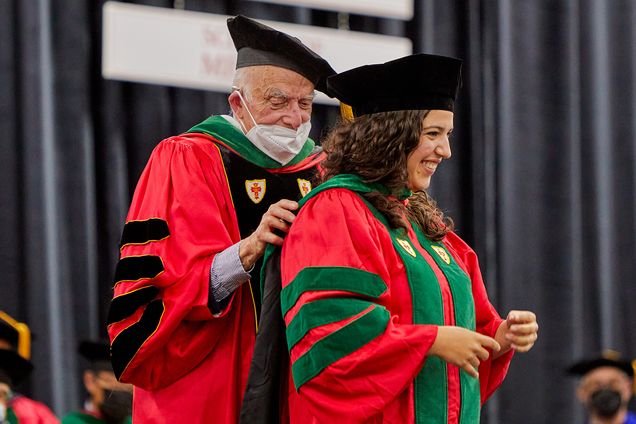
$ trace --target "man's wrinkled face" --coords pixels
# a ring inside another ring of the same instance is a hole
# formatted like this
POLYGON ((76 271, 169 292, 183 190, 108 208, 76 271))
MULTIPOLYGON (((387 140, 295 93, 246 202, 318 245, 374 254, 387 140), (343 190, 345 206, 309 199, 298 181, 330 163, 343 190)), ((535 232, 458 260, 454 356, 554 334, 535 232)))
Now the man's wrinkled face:
POLYGON ((274 66, 264 65, 249 68, 247 80, 244 84, 248 87, 235 87, 241 91, 241 96, 235 91, 228 97, 234 116, 244 124, 246 132, 253 128, 254 124, 240 96, 245 100, 254 120, 257 124, 276 125, 296 130, 302 124, 309 121, 311 115, 314 95, 314 85, 307 79, 294 71, 274 66))

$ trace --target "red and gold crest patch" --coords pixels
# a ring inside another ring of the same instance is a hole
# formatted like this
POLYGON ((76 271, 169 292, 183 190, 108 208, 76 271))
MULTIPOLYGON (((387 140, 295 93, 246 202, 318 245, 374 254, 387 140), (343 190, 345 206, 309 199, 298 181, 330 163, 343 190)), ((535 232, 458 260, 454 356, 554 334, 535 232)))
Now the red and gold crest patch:
POLYGON ((297 180, 301 195, 304 197, 311 191, 312 187, 311 182, 305 179, 298 178, 297 180))
POLYGON ((401 247, 408 253, 413 257, 416 257, 416 253, 414 249, 408 241, 404 239, 396 238, 396 240, 401 247))
POLYGON ((246 191, 250 199, 256 204, 260 203, 263 199, 265 195, 266 189, 266 179, 257 179, 255 180, 246 180, 245 183, 246 191))
POLYGON ((431 246, 432 248, 438 255, 446 264, 451 264, 450 257, 444 248, 439 246, 431 246))

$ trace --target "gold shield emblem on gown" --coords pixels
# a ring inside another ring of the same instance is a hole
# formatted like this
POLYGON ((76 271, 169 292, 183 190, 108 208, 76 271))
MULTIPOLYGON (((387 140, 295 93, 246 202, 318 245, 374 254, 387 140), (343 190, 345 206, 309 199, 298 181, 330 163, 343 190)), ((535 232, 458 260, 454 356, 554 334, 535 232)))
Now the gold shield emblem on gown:
POLYGON ((414 249, 411 245, 409 241, 400 238, 396 238, 396 240, 401 247, 408 253, 413 257, 416 257, 416 253, 414 249))
POLYGON ((302 196, 303 197, 304 197, 311 191, 312 187, 311 182, 305 179, 298 178, 297 181, 300 192, 302 196))
POLYGON ((257 179, 255 180, 246 180, 245 185, 246 191, 250 199, 256 204, 260 203, 263 199, 266 191, 266 179, 257 179))
POLYGON ((438 255, 446 264, 451 264, 450 257, 444 248, 439 246, 431 246, 432 248, 438 255))

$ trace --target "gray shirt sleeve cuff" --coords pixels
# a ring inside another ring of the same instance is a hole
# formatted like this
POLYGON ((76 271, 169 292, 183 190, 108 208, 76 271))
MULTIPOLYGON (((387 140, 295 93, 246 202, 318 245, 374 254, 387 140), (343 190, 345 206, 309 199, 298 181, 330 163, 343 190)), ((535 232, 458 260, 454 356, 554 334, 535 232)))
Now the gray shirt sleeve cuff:
POLYGON ((247 281, 250 277, 249 271, 245 271, 239 257, 239 243, 236 243, 216 255, 211 266, 210 273, 210 289, 215 301, 220 302, 227 298, 242 284, 247 281))

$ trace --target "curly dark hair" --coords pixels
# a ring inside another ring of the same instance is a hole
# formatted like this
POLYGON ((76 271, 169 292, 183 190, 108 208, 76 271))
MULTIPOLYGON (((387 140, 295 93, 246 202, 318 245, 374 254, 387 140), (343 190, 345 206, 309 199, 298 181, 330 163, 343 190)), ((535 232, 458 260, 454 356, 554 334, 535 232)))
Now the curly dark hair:
POLYGON ((376 113, 357 117, 354 121, 340 120, 323 141, 323 148, 328 157, 320 164, 324 171, 319 179, 322 183, 339 174, 357 174, 367 183, 380 183, 389 189, 393 196, 387 196, 376 191, 362 195, 387 218, 392 228, 406 228, 405 215, 413 220, 420 228, 426 237, 435 241, 441 240, 453 227, 453 221, 444 215, 435 202, 426 192, 416 192, 409 199, 406 206, 397 199, 408 185, 407 161, 409 154, 417 148, 423 128, 423 122, 428 113, 427 109, 376 113))

